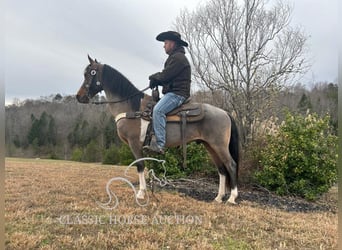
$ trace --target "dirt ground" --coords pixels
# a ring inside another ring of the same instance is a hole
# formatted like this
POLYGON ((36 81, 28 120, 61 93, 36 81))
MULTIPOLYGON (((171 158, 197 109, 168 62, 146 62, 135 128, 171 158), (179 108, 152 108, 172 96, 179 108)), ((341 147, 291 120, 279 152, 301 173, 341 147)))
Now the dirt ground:
POLYGON ((217 184, 205 179, 193 180, 178 180, 164 187, 154 185, 154 193, 148 190, 149 198, 140 203, 136 202, 133 190, 129 183, 137 184, 137 175, 133 167, 127 173, 131 178, 125 176, 126 167, 35 159, 22 159, 6 158, 5 206, 5 227, 6 249, 254 249, 337 249, 337 189, 333 188, 330 193, 325 195, 317 202, 313 203, 292 197, 278 197, 258 187, 241 187, 237 205, 219 204, 212 202, 217 192, 217 184), (115 178, 110 186, 111 202, 106 191, 106 184, 113 177, 115 178), (118 197, 116 202, 114 194, 118 197))

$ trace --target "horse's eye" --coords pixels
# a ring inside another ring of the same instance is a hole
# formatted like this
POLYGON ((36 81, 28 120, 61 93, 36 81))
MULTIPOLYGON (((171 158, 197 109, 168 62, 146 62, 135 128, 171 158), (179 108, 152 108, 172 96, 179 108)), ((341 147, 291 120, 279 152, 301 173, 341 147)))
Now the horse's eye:
POLYGON ((91 70, 90 74, 93 76, 96 75, 96 70, 91 70))

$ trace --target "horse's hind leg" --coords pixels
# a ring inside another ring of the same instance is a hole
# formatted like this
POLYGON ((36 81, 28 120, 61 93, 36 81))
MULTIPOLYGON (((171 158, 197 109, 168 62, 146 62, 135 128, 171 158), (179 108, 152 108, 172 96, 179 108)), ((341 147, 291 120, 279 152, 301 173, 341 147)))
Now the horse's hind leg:
POLYGON ((225 189, 222 187, 228 188, 228 183, 230 186, 230 196, 227 202, 234 204, 236 204, 235 200, 238 196, 237 185, 237 166, 235 162, 232 158, 228 150, 228 147, 209 147, 207 144, 207 148, 211 155, 212 155, 216 165, 218 167, 219 173, 220 178, 219 191, 218 195, 215 200, 219 201, 220 199, 222 202, 222 198, 225 194, 225 189), (229 181, 225 178, 229 177, 229 181))
POLYGON ((228 165, 229 170, 228 170, 230 178, 230 183, 231 191, 229 199, 226 201, 233 204, 236 204, 235 200, 238 196, 237 184, 236 175, 236 170, 237 172, 236 166, 237 166, 234 160, 231 157, 230 164, 231 165, 228 165))
POLYGON ((218 154, 220 157, 225 167, 229 177, 230 191, 230 196, 228 200, 226 201, 229 203, 236 204, 235 200, 238 196, 237 183, 237 165, 231 156, 228 150, 229 149, 225 150, 221 150, 218 154))
POLYGON ((222 165, 218 167, 219 177, 219 186, 218 193, 215 199, 218 203, 222 203, 222 200, 226 193, 226 188, 227 174, 225 170, 224 165, 223 167, 222 165))
POLYGON ((222 203, 222 200, 226 193, 226 189, 227 175, 228 174, 226 169, 222 162, 213 149, 206 143, 204 143, 205 146, 208 152, 210 153, 211 157, 218 169, 219 177, 219 184, 218 193, 215 199, 214 200, 219 203, 222 203))

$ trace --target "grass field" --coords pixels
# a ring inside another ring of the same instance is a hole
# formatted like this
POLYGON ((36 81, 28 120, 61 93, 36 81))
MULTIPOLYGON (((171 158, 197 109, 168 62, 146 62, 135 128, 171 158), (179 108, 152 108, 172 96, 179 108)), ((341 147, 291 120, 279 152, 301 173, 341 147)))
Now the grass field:
MULTIPOLYGON (((151 196, 146 206, 142 207, 135 203, 132 189, 125 182, 115 181, 110 188, 117 194, 119 202, 116 208, 112 210, 103 209, 96 202, 107 203, 108 197, 105 189, 108 179, 117 176, 124 176, 125 167, 109 166, 62 161, 6 158, 5 207, 5 225, 6 249, 254 249, 337 249, 337 213, 326 211, 303 213, 286 211, 271 207, 264 207, 250 201, 240 200, 237 206, 200 201, 173 191, 162 190, 151 196)), ((135 169, 130 169, 129 175, 136 176, 135 169)))

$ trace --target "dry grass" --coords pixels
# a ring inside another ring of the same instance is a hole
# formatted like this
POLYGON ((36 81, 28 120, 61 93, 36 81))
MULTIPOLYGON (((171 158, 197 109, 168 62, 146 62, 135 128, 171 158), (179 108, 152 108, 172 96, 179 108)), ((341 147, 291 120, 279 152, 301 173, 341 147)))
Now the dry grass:
MULTIPOLYGON (((160 191, 150 201, 146 207, 141 207, 134 202, 132 190, 126 184, 118 182, 113 183, 112 188, 119 197, 119 206, 114 210, 105 210, 99 207, 95 201, 107 202, 105 187, 107 181, 114 176, 123 176, 125 168, 63 161, 6 159, 5 211, 6 249, 337 249, 337 214, 329 212, 290 213, 274 208, 264 208, 250 202, 242 201, 236 206, 198 201, 174 192, 160 191), (128 221, 130 216, 134 219, 128 221)), ((135 176, 134 168, 130 174, 135 176)))

